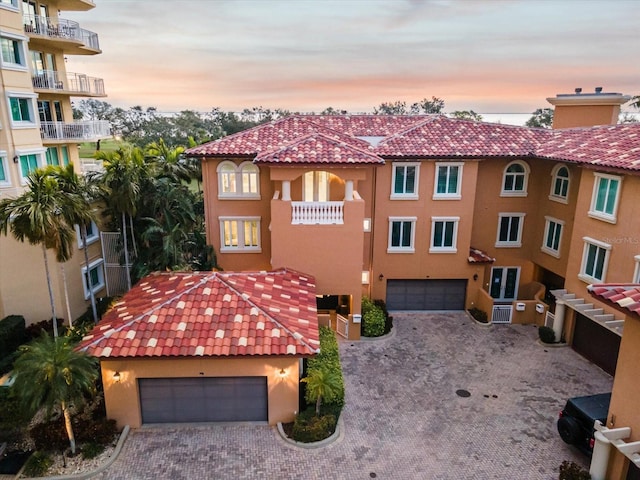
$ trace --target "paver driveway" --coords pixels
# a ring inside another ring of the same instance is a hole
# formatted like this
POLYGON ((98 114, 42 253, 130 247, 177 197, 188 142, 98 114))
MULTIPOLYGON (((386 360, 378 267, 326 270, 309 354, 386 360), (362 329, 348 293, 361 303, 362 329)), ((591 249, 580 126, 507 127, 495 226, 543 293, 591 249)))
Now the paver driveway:
POLYGON ((536 343, 537 332, 534 326, 479 326, 462 313, 400 313, 394 315, 395 333, 391 338, 376 341, 342 342, 340 347, 347 391, 347 404, 343 413, 345 431, 342 440, 320 450, 303 450, 284 443, 272 427, 249 425, 227 426, 215 425, 151 428, 143 428, 130 435, 120 456, 112 466, 96 478, 107 479, 412 479, 553 479, 558 477, 557 468, 563 460, 574 460, 586 466, 586 459, 561 442, 555 430, 557 414, 567 397, 610 390, 612 378, 568 348, 546 348, 536 343), (471 393, 466 399, 455 394, 460 388, 471 393))

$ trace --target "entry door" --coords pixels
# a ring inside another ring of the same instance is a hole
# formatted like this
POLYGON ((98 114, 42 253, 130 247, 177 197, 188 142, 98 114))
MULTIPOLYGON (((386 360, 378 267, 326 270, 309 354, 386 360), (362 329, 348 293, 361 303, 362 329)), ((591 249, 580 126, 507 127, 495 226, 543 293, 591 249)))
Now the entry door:
POLYGON ((490 292, 491 297, 500 301, 507 301, 516 300, 517 295, 520 267, 495 267, 492 268, 490 292))

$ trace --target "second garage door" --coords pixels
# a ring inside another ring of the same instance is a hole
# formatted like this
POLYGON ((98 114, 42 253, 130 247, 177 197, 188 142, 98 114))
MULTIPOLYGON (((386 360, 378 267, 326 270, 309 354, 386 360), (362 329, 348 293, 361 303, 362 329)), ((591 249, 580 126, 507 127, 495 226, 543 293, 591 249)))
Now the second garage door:
POLYGON ((388 280, 387 285, 387 293, 386 302, 388 310, 464 310, 467 279, 455 279, 433 280, 388 280))
POLYGON ((581 314, 577 314, 574 330, 572 344, 573 349, 597 365, 609 374, 614 375, 616 367, 621 337, 614 332, 581 314))
POLYGON ((143 423, 223 422, 246 421, 268 421, 267 398, 267 377, 217 377, 215 378, 163 378, 139 379, 139 387, 141 410, 143 423))

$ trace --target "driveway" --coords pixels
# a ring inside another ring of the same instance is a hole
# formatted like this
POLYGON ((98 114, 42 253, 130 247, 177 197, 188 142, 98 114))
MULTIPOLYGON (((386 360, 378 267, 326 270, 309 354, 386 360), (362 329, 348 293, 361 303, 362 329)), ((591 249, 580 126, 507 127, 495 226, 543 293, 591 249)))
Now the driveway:
POLYGON ((513 325, 480 326, 463 313, 394 313, 395 333, 389 338, 375 341, 341 342, 340 347, 347 391, 347 404, 343 412, 344 436, 337 442, 320 450, 303 450, 283 442, 273 427, 249 425, 215 425, 151 428, 144 428, 131 433, 119 457, 109 469, 95 478, 108 479, 490 479, 558 479, 557 468, 563 460, 572 460, 587 466, 586 459, 561 441, 555 430, 557 415, 567 397, 611 390, 612 378, 569 348, 551 348, 538 345, 536 327, 513 325), (471 394, 463 398, 457 392, 464 389, 471 394))

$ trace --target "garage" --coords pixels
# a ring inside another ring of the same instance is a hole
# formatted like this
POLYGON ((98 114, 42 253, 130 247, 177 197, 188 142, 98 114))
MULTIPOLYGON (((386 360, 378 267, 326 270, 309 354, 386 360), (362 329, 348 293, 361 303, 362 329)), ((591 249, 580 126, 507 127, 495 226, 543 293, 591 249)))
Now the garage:
POLYGON ((614 375, 619 351, 621 337, 611 330, 577 312, 573 336, 572 346, 574 350, 597 365, 609 374, 614 375))
POLYGON ((139 386, 142 423, 228 422, 247 421, 268 421, 267 377, 217 377, 215 378, 142 378, 138 380, 139 386))
POLYGON ((432 280, 388 280, 387 285, 387 293, 386 302, 388 310, 464 310, 466 293, 467 279, 434 279, 432 280))

